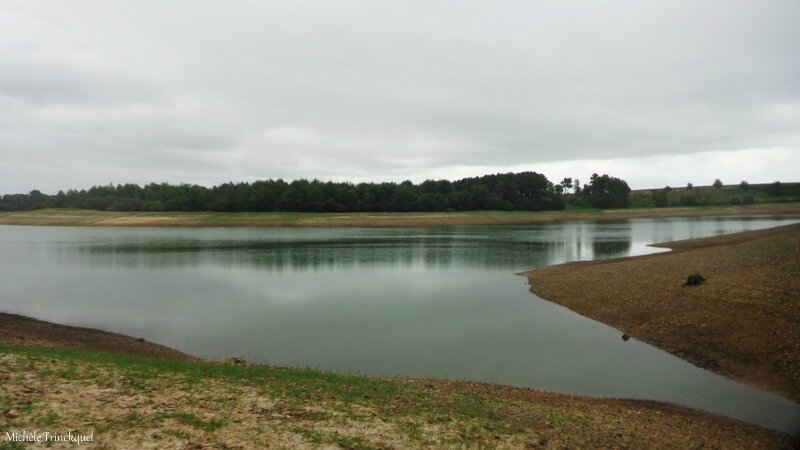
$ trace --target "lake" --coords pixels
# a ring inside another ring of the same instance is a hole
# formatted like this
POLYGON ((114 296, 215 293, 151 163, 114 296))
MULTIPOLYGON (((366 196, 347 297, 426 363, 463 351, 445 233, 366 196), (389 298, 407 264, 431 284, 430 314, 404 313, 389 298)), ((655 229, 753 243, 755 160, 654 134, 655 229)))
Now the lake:
POLYGON ((613 222, 578 221, 530 225, 405 228, 125 228, 37 227, 0 226, 0 310, 60 323, 93 327, 145 338, 199 356, 219 359, 239 354, 255 362, 366 374, 476 380, 576 394, 666 401, 721 414, 784 431, 800 432, 800 406, 786 399, 748 387, 709 372, 635 339, 623 341, 619 331, 530 294, 525 278, 514 274, 528 269, 571 261, 638 255, 667 250, 648 247, 650 243, 758 229, 798 222, 791 218, 728 218, 648 219, 613 222))

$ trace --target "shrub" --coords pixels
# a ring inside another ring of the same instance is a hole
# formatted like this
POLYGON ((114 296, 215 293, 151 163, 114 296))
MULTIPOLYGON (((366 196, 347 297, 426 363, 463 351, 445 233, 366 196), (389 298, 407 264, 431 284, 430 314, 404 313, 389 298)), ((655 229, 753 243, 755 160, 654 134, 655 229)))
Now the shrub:
POLYGON ((769 191, 771 196, 780 196, 784 195, 784 192, 782 184, 778 181, 775 182, 770 185, 770 191, 769 191))
POLYGON ((750 195, 747 195, 743 197, 742 202, 744 204, 754 204, 755 202, 754 198, 750 195))
POLYGON ((142 205, 142 211, 164 211, 164 206, 162 202, 160 201, 154 200, 156 201, 151 200, 149 201, 145 201, 142 205))
POLYGON ((129 198, 120 198, 113 201, 108 208, 108 210, 115 211, 137 211, 141 210, 142 204, 141 200, 129 198))
POLYGON ((110 203, 107 199, 95 197, 91 197, 80 203, 77 205, 81 208, 104 211, 109 207, 110 203))
POLYGON ((556 197, 555 198, 549 199, 543 201, 543 209, 548 210, 563 210, 566 208, 566 204, 562 197, 556 197))
POLYGON ((733 197, 729 199, 731 205, 740 205, 742 202, 740 198, 736 197, 733 197))
POLYGON ((696 206, 697 204, 697 200, 695 196, 693 195, 682 195, 680 199, 680 205, 683 206, 696 206))
POLYGON ((663 190, 652 191, 652 196, 653 206, 658 207, 668 207, 668 198, 667 193, 663 190))
POLYGON ((629 196, 631 189, 625 181, 605 174, 601 176, 595 173, 591 177, 589 185, 585 186, 582 195, 586 199, 590 206, 597 208, 625 208, 629 206, 629 196))

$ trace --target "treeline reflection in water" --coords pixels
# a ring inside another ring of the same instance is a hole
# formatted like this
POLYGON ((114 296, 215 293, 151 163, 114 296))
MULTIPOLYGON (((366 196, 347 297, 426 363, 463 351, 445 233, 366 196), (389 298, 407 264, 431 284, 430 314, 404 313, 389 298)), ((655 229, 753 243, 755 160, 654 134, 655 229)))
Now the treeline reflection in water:
POLYGON ((345 267, 364 268, 378 266, 424 267, 433 269, 452 268, 521 269, 566 261, 617 257, 631 254, 632 240, 630 225, 616 228, 609 236, 598 236, 594 233, 582 233, 578 230, 549 230, 539 234, 499 237, 489 233, 426 234, 403 236, 377 236, 367 235, 362 237, 287 241, 254 238, 246 239, 133 239, 93 242, 80 242, 58 247, 58 257, 74 263, 77 256, 82 264, 92 267, 142 268, 147 267, 195 267, 211 263, 222 266, 246 266, 269 270, 320 270, 345 267))
POLYGON ((647 247, 652 243, 762 228, 768 223, 791 223, 794 219, 758 218, 705 218, 701 219, 673 219, 596 222, 586 221, 529 225, 404 228, 363 228, 263 229, 241 228, 181 229, 95 229, 90 238, 61 241, 56 244, 56 253, 66 261, 75 262, 75 257, 88 266, 128 268, 141 267, 194 267, 209 263, 221 266, 245 266, 277 271, 287 270, 312 271, 334 268, 365 268, 378 266, 421 267, 434 269, 453 268, 474 268, 518 270, 571 261, 622 257, 667 250, 647 247))

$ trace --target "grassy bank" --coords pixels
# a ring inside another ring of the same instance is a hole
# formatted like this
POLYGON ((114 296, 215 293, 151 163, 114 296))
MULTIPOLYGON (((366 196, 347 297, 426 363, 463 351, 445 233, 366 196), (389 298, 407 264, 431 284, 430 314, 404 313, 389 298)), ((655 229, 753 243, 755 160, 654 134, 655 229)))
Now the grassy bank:
POLYGON ((270 446, 290 448, 332 447, 355 448, 477 447, 568 447, 693 448, 703 446, 726 448, 788 448, 793 444, 787 437, 752 426, 667 405, 644 402, 578 397, 476 383, 370 378, 255 365, 236 365, 188 360, 158 359, 73 349, 45 349, 0 346, 0 431, 40 430, 86 434, 94 432, 94 445, 109 448, 260 448, 270 446))
POLYGON ((800 224, 785 227, 678 242, 658 244, 670 248, 672 252, 631 258, 573 263, 542 268, 528 273, 532 291, 543 298, 553 301, 591 318, 607 323, 636 338, 653 344, 697 365, 728 376, 785 394, 796 401, 800 400, 800 224), (701 286, 682 286, 688 275, 697 271, 707 279, 701 286))
POLYGON ((47 209, 22 212, 0 212, 0 224, 15 225, 92 226, 235 227, 371 227, 464 225, 507 224, 523 224, 570 220, 618 220, 636 218, 719 216, 758 215, 800 215, 800 203, 774 203, 739 206, 682 207, 671 208, 635 208, 616 210, 601 210, 571 207, 563 211, 529 212, 525 211, 479 211, 455 212, 387 213, 231 213, 195 212, 116 212, 81 210, 47 209))
POLYGON ((782 183, 778 186, 771 184, 726 185, 718 187, 711 186, 675 187, 670 188, 634 190, 630 194, 630 205, 635 208, 656 206, 654 199, 658 192, 662 193, 666 202, 663 206, 672 207, 694 205, 706 206, 713 205, 736 205, 752 203, 756 204, 769 203, 787 203, 800 201, 800 183, 782 183))

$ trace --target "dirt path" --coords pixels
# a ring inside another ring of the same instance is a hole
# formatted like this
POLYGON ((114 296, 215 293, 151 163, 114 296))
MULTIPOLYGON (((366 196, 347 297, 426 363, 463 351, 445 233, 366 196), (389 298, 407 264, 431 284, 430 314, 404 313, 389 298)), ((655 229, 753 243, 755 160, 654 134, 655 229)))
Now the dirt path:
POLYGON ((591 318, 608 324, 635 338, 648 342, 700 366, 724 375, 784 394, 796 401, 800 401, 800 224, 771 229, 709 238, 657 244, 674 250, 668 253, 603 261, 580 262, 542 268, 527 273, 533 293, 591 318), (697 271, 707 279, 701 286, 683 286, 687 276, 697 271))

